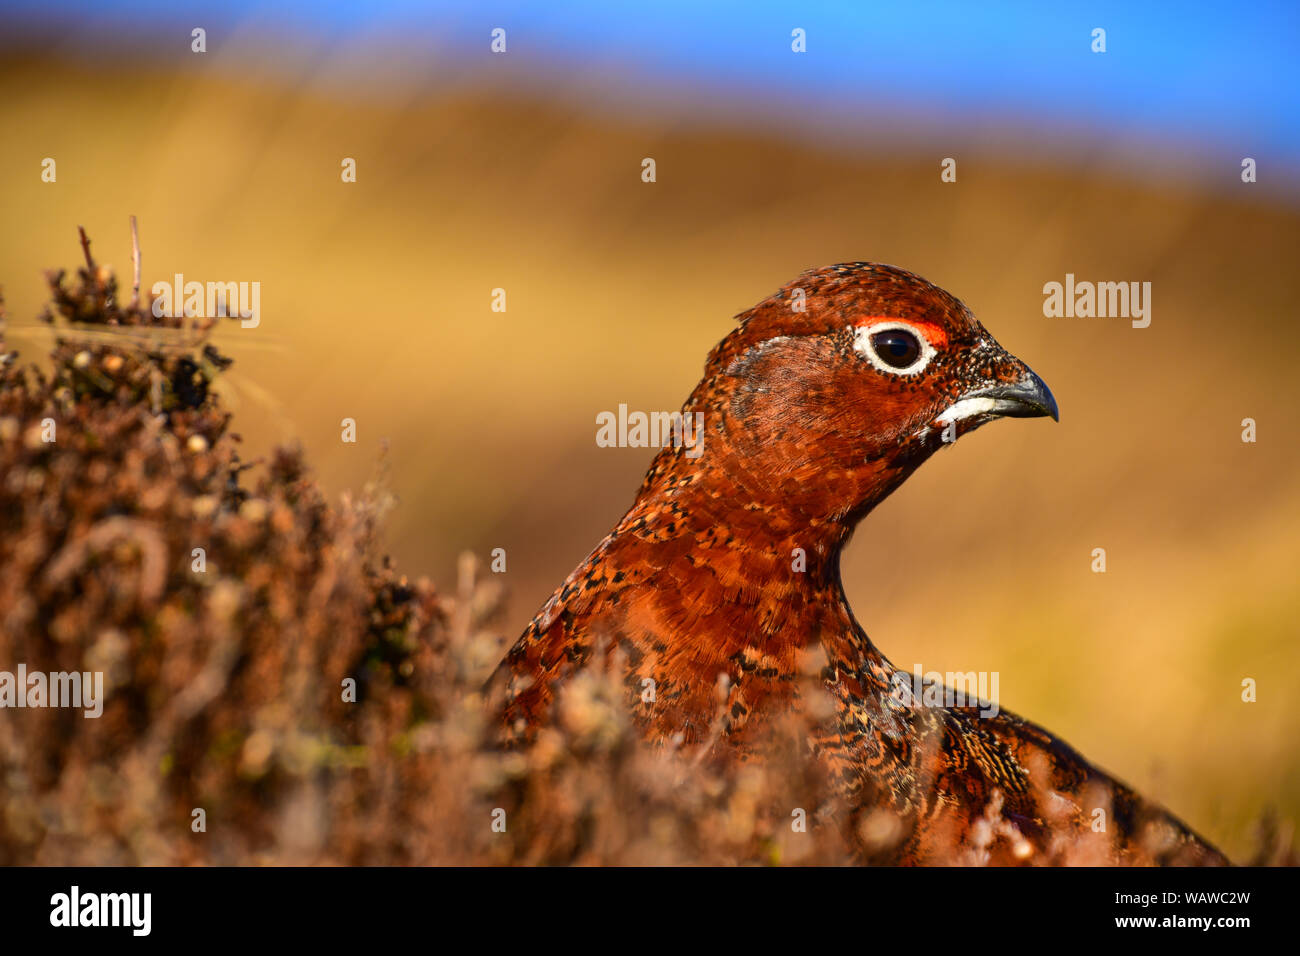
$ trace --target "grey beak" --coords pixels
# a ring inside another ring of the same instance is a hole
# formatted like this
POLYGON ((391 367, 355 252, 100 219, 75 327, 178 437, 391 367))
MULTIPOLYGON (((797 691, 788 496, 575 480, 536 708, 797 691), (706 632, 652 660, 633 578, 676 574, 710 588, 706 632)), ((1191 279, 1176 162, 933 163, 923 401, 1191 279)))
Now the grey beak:
POLYGON ((1035 417, 1048 416, 1059 422, 1059 412, 1057 403, 1049 388, 1037 374, 1026 368, 1026 375, 1017 382, 997 385, 980 391, 978 397, 992 399, 996 403, 992 411, 998 415, 1010 417, 1035 417))

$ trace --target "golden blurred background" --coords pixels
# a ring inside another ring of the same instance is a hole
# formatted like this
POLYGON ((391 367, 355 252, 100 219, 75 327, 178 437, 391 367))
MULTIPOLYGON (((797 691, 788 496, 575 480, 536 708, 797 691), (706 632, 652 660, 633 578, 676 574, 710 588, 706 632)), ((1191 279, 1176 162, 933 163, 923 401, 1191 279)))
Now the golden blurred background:
POLYGON ((1300 448, 1297 444, 1295 266, 1300 246, 1300 208, 1273 186, 1241 184, 1234 164, 1215 182, 1180 174, 1138 176, 1112 162, 1109 147, 1039 156, 987 135, 947 144, 883 135, 866 144, 832 140, 792 126, 690 121, 659 110, 598 110, 562 93, 485 81, 348 96, 301 77, 40 55, 10 57, 0 69, 1 276, 10 317, 9 344, 36 359, 50 341, 32 322, 45 297, 41 270, 78 264, 77 225, 85 225, 98 259, 130 274, 129 214, 139 217, 145 284, 172 277, 262 282, 261 327, 225 329, 216 342, 237 360, 226 385, 250 459, 279 442, 300 441, 333 494, 361 489, 387 443, 397 507, 386 534, 401 569, 451 588, 458 553, 505 548, 510 599, 502 633, 511 637, 628 507, 653 450, 597 448, 595 415, 606 409, 677 409, 735 316, 808 267, 862 258, 917 271, 962 298, 1003 345, 1030 364, 1056 392, 1062 421, 1002 421, 934 459, 862 525, 844 560, 845 583, 858 619, 898 667, 1001 672, 1001 704, 1056 732, 1099 765, 1164 803, 1236 858, 1249 852, 1262 813, 1300 818, 1300 650, 1300 448), (1070 272, 1080 279, 1152 282, 1152 325, 1139 331, 1122 319, 1045 319, 1042 286, 1070 272), (958 182, 940 182, 942 157, 958 158, 958 182), (57 158, 58 183, 41 182, 40 161, 57 158), (357 183, 340 182, 342 158, 357 159, 357 183), (358 443, 340 441, 340 421, 356 419, 358 443), (642 157, 657 160, 657 182, 641 182, 642 157), (1258 702, 1242 702, 1242 679, 1258 681, 1258 702), (1240 440, 1245 417, 1258 422, 1258 442, 1240 440), (507 312, 490 311, 494 288, 507 290, 507 312), (1108 572, 1091 572, 1096 547, 1107 549, 1108 572))

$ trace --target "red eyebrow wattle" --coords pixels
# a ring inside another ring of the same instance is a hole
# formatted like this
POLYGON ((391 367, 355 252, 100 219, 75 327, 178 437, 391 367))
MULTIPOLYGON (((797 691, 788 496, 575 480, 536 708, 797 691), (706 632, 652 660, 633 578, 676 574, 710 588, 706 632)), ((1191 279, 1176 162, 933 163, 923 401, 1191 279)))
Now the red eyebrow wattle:
POLYGON ((948 344, 949 338, 945 329, 937 323, 921 320, 901 318, 894 316, 864 316, 854 320, 853 324, 858 328, 885 322, 898 323, 913 328, 925 337, 930 344, 936 348, 942 348, 948 344))

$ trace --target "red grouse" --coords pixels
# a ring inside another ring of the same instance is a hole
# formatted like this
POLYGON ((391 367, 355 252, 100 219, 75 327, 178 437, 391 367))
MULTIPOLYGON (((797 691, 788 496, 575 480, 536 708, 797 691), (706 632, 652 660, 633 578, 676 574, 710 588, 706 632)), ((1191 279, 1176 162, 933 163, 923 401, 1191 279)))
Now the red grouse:
POLYGON ((539 611, 488 684, 499 697, 503 732, 512 744, 525 743, 550 716, 550 706, 565 679, 584 666, 620 667, 640 730, 651 743, 710 746, 716 759, 760 758, 765 733, 792 714, 806 716, 808 747, 835 787, 860 859, 901 863, 961 863, 975 847, 991 862, 1063 862, 1080 840, 1095 848, 1087 863, 1227 863, 1221 854, 1174 817, 1102 772, 1045 730, 1002 710, 926 705, 856 623, 840 581, 840 553, 858 522, 944 444, 999 417, 1058 416, 1055 399, 1040 378, 996 342, 958 299, 917 276, 888 265, 848 263, 808 272, 739 317, 739 325, 709 354, 703 379, 683 406, 682 416, 704 415, 703 445, 670 444, 656 456, 629 512, 539 611), (903 824, 884 846, 862 836, 882 810, 903 824), (820 662, 813 679, 825 690, 819 714, 812 715, 806 675, 809 658, 820 662), (720 708, 716 688, 726 674, 723 734, 709 735, 720 708), (649 704, 640 693, 649 680, 657 690, 649 704))

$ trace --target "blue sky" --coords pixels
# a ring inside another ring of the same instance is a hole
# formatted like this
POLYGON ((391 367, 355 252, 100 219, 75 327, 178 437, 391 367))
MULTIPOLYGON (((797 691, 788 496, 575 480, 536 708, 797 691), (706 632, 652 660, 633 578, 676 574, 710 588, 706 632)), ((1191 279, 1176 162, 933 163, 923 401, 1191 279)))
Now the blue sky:
POLYGON ((544 67, 547 82, 618 75, 611 88, 736 104, 770 113, 820 111, 848 123, 882 110, 925 117, 932 124, 1011 120, 1022 129, 1105 137, 1111 133, 1165 142, 1192 155, 1254 155, 1264 165, 1300 173, 1300 2, 1261 2, 1248 5, 1020 2, 988 5, 950 0, 896 3, 699 3, 664 0, 653 3, 344 3, 295 0, 190 4, 155 1, 7 0, 0 22, 66 23, 69 42, 100 44, 113 37, 137 44, 203 24, 218 47, 222 36, 256 21, 289 46, 306 37, 341 50, 359 42, 397 45, 438 60, 486 66, 489 29, 506 27, 513 68, 544 67), (1107 53, 1096 55, 1088 48, 1093 27, 1107 30, 1107 53), (790 30, 807 30, 808 54, 790 53, 790 30))

